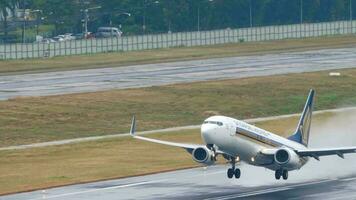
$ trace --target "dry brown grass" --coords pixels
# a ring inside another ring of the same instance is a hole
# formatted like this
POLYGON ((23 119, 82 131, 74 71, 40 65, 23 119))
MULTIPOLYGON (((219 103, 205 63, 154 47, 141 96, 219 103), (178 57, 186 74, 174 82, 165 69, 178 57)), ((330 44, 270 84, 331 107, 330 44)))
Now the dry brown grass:
POLYGON ((135 64, 153 63, 162 62, 168 62, 182 60, 191 60, 208 58, 227 57, 232 56, 251 55, 275 52, 298 51, 303 50, 329 48, 345 47, 356 44, 356 38, 353 36, 337 36, 333 37, 326 37, 302 39, 294 39, 274 41, 244 43, 196 47, 163 49, 142 51, 119 53, 113 53, 89 55, 58 57, 47 59, 40 59, 9 61, 0 61, 0 73, 4 74, 13 73, 26 73, 33 72, 54 71, 80 69, 107 67, 124 66, 135 64))
MULTIPOLYGON (((0 152, 1 161, 0 170, 2 171, 0 175, 0 194, 12 192, 31 190, 35 188, 41 188, 59 185, 92 181, 100 179, 107 179, 155 172, 196 166, 192 161, 189 155, 183 150, 179 151, 175 148, 171 148, 164 146, 142 142, 127 137, 119 139, 105 140, 76 144, 27 150, 0 152)), ((181 134, 158 134, 153 136, 163 139, 172 139, 178 141, 200 142, 200 136, 198 132, 192 133, 184 130, 181 134)))
POLYGON ((102 92, 41 97, 18 98, 0 102, 0 146, 5 146, 89 136, 128 132, 132 115, 136 113, 138 120, 138 130, 152 130, 171 127, 198 124, 208 116, 218 113, 242 119, 283 114, 297 113, 302 110, 308 90, 312 88, 317 90, 315 109, 326 109, 356 104, 356 68, 347 70, 338 70, 342 73, 342 77, 329 77, 327 72, 320 72, 239 79, 233 80, 215 81, 124 90, 114 90, 102 92))

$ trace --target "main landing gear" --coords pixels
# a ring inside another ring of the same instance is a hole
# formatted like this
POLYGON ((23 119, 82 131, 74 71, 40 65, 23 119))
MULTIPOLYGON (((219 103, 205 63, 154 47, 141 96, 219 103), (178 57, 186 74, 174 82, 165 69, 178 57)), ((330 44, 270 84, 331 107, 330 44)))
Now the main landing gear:
POLYGON ((281 177, 282 176, 284 180, 287 180, 288 178, 288 171, 287 170, 279 169, 275 171, 275 177, 278 181, 281 177))
POLYGON ((233 178, 234 175, 236 179, 240 178, 241 174, 241 172, 239 168, 235 168, 236 160, 236 158, 231 158, 231 161, 232 167, 227 170, 227 176, 229 179, 233 178))

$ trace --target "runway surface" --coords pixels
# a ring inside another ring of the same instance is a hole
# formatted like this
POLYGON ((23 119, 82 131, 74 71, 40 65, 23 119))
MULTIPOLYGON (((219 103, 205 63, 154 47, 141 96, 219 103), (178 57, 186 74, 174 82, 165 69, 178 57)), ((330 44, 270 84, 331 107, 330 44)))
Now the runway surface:
POLYGON ((0 101, 19 96, 39 96, 61 94, 96 91, 112 89, 133 88, 160 85, 208 80, 238 78, 245 77, 292 73, 356 67, 356 47, 351 48, 318 50, 302 52, 271 54, 239 57, 211 59, 205 60, 191 61, 168 63, 140 65, 125 67, 119 67, 70 71, 18 75, 0 76, 0 101))
POLYGON ((263 200, 274 199, 331 199, 335 200, 348 199, 356 199, 356 175, 339 177, 328 177, 321 175, 316 171, 316 175, 307 176, 302 172, 290 172, 290 180, 286 181, 282 180, 274 180, 274 176, 273 172, 258 168, 253 167, 241 166, 242 174, 242 179, 228 179, 225 174, 228 166, 214 166, 207 169, 201 168, 191 169, 123 179, 70 186, 19 194, 4 196, 0 197, 1 200, 34 200, 49 199, 72 200, 82 199, 91 200, 104 200, 131 199, 135 200, 142 199, 199 199, 212 200, 245 199, 263 200))

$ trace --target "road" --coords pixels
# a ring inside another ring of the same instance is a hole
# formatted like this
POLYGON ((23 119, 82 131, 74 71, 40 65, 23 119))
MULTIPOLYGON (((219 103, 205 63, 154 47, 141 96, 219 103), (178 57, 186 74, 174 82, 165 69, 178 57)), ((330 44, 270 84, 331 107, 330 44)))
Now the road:
POLYGON ((96 91, 114 89, 132 88, 181 83, 209 80, 238 78, 256 76, 264 76, 280 74, 316 71, 332 69, 337 69, 355 67, 356 59, 356 47, 348 48, 317 50, 301 52, 284 53, 249 56, 190 61, 155 64, 140 65, 125 67, 119 67, 69 71, 18 75, 0 76, 0 100, 4 100, 21 96, 41 96, 96 91))
MULTIPOLYGON (((242 175, 241 179, 228 179, 225 174, 228 166, 219 165, 207 168, 198 168, 129 178, 85 184, 75 185, 5 196, 0 197, 1 200, 41 200, 45 199, 76 200, 82 199, 91 200, 134 199, 132 200, 146 199, 180 199, 184 200, 189 199, 216 200, 241 199, 267 200, 270 199, 288 199, 292 200, 299 199, 333 199, 356 199, 356 175, 352 175, 352 171, 347 171, 350 175, 340 174, 328 178, 327 172, 321 173, 317 171, 313 174, 313 170, 319 170, 315 165, 297 172, 290 172, 290 178, 288 181, 280 180, 274 180, 274 175, 272 171, 268 171, 260 168, 241 165, 242 175)), ((322 169, 322 165, 328 164, 331 160, 319 163, 322 169)), ((331 174, 337 172, 336 167, 331 174)))

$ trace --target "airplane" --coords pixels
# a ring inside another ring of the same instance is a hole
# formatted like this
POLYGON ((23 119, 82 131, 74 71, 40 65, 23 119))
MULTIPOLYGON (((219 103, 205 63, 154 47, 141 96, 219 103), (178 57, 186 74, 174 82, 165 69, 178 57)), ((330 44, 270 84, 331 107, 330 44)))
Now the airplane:
POLYGON ((352 147, 328 148, 308 148, 309 136, 311 124, 313 107, 313 102, 315 91, 311 88, 306 102, 295 132, 287 138, 282 137, 242 121, 232 118, 224 116, 213 116, 206 119, 201 126, 201 136, 203 141, 206 145, 180 143, 165 141, 135 135, 136 125, 135 115, 132 120, 130 133, 133 138, 150 142, 182 148, 189 152, 192 156, 194 161, 206 165, 213 165, 217 159, 217 155, 221 155, 232 165, 227 171, 227 177, 231 179, 234 177, 238 179, 241 175, 241 170, 236 167, 236 163, 241 161, 248 164, 266 168, 275 171, 275 179, 288 179, 288 171, 298 170, 304 166, 309 160, 309 158, 313 158, 319 161, 321 156, 336 155, 343 159, 345 153, 356 153, 356 146, 352 147))

